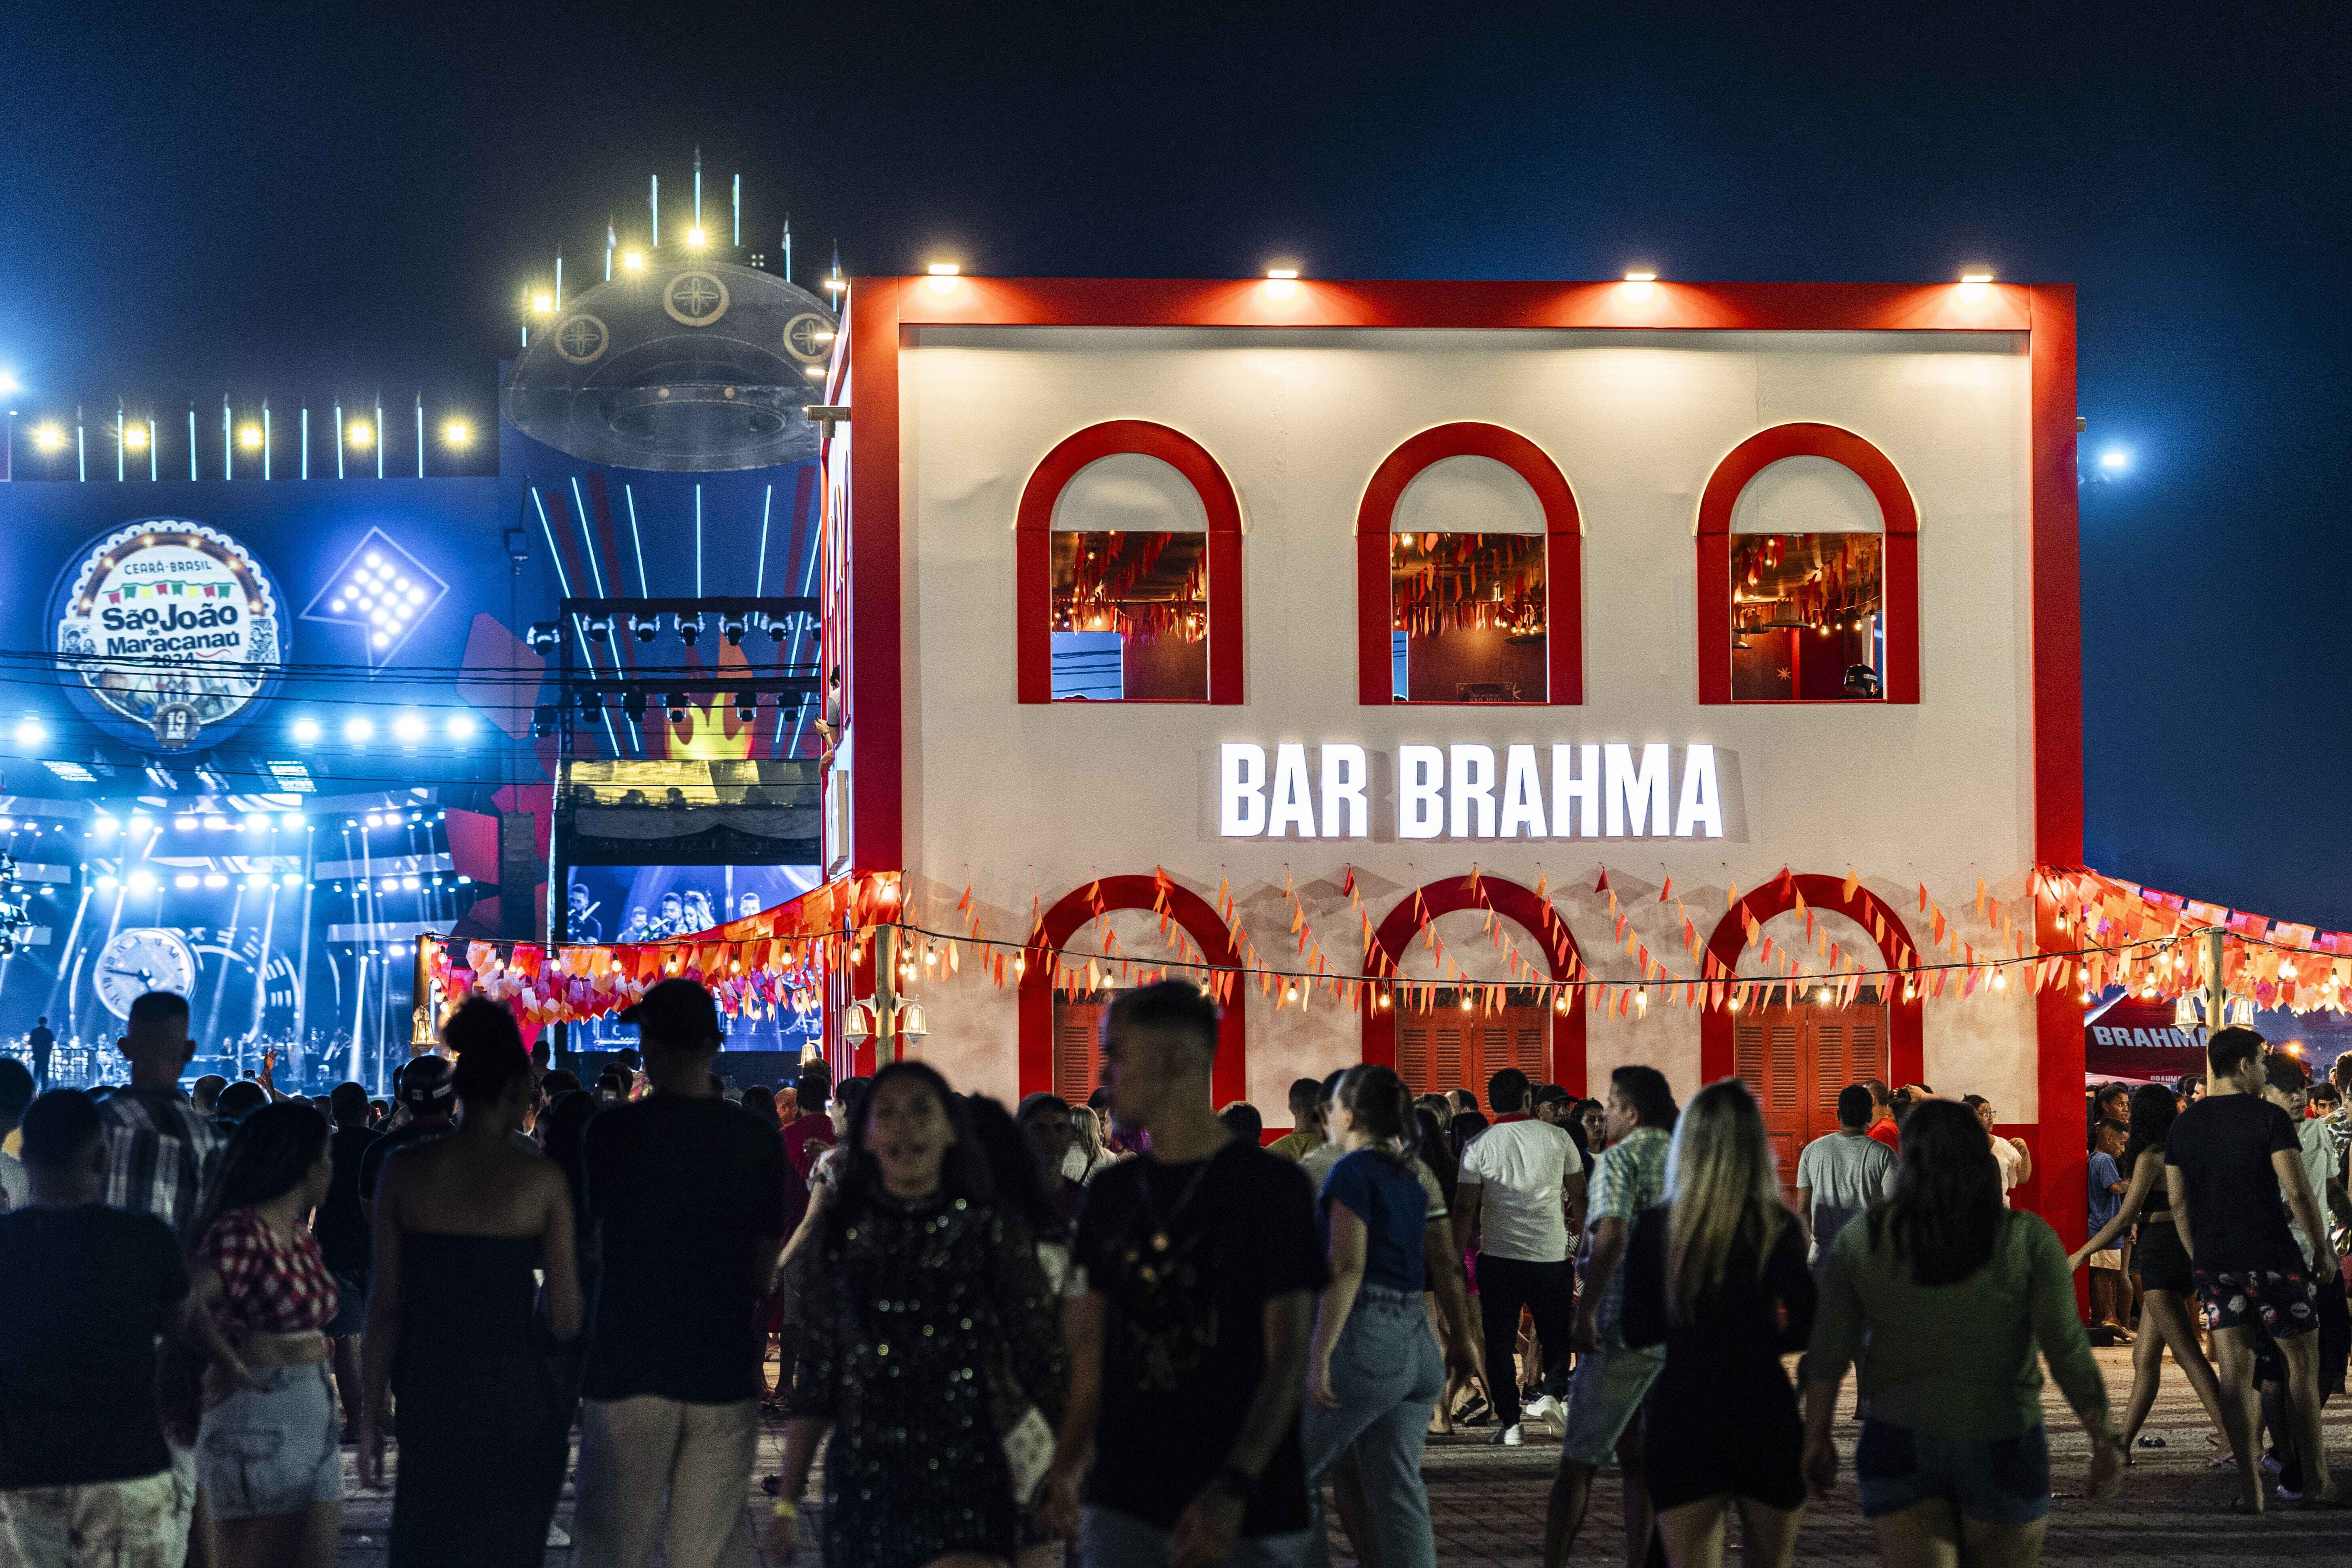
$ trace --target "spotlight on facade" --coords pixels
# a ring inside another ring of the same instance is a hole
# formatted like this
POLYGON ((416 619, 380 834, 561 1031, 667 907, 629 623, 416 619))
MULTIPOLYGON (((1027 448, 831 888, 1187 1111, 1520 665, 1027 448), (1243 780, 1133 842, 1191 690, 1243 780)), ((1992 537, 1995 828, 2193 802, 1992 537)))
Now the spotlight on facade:
POLYGON ((634 272, 643 271, 645 265, 645 258, 642 252, 635 250, 624 251, 622 264, 625 270, 634 272))
POLYGON ((531 649, 543 655, 554 653, 561 646, 561 627, 556 622, 536 622, 528 628, 527 642, 531 649))
POLYGON ((347 426, 345 436, 347 442, 354 447, 364 448, 370 446, 373 439, 373 429, 366 420, 353 421, 347 426))
POLYGON ((298 744, 308 745, 317 742, 321 737, 321 727, 316 720, 309 717, 299 717, 295 720, 289 730, 291 737, 298 744))
POLYGON ((747 618, 740 615, 725 615, 720 617, 719 624, 721 633, 730 647, 740 647, 748 628, 747 618))
POLYGON ((658 632, 658 616, 640 615, 632 611, 627 616, 627 625, 630 631, 640 643, 651 643, 658 632))
POLYGON ((453 419, 445 423, 442 432, 445 444, 453 448, 463 448, 470 445, 472 433, 469 426, 463 420, 453 419))
POLYGON ((698 613, 690 617, 681 614, 677 618, 678 636, 688 648, 696 647, 702 629, 702 618, 698 613))
POLYGON ((122 435, 123 445, 128 451, 144 451, 148 443, 148 435, 144 426, 137 424, 125 425, 122 435))
POLYGON ((54 452, 61 450, 66 442, 65 433, 60 426, 53 423, 44 423, 36 426, 31 433, 36 448, 45 452, 54 452))
POLYGON ((364 717, 354 717, 346 721, 342 730, 342 736, 346 742, 355 744, 364 743, 373 737, 373 723, 364 717))
POLYGON ((263 434, 258 425, 247 424, 240 428, 238 434, 238 442, 241 447, 249 450, 257 449, 262 445, 263 434))

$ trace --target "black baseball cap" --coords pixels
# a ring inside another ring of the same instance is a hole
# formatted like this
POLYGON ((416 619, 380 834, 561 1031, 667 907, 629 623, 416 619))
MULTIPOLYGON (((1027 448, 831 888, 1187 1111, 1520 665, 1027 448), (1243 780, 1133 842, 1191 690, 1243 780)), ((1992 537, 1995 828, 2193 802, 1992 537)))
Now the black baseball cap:
POLYGON ((435 1054, 415 1058, 400 1070, 397 1098, 414 1111, 431 1113, 453 1107, 455 1095, 453 1069, 447 1060, 435 1054))
POLYGON ((713 1047, 724 1037, 716 1005, 709 991, 698 983, 680 976, 657 982, 641 999, 619 1014, 620 1021, 638 1027, 642 1042, 649 1047, 688 1050, 713 1047))

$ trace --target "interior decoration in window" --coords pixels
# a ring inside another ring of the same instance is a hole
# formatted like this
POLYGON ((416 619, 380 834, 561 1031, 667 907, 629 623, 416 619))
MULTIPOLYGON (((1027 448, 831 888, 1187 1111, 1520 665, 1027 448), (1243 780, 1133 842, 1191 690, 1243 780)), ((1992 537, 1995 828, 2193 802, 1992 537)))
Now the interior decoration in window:
POLYGON ((1057 700, 1203 701, 1208 696, 1206 535, 1193 532, 1056 531, 1053 534, 1053 699, 1057 700))
POLYGON ((1399 533, 1391 537, 1393 700, 1402 702, 1542 702, 1547 700, 1548 674, 1545 540, 1541 534, 1399 533))
POLYGON ((1738 701, 1878 700, 1885 698, 1885 642, 1882 534, 1822 533, 1734 535, 1731 542, 1732 698, 1738 701))

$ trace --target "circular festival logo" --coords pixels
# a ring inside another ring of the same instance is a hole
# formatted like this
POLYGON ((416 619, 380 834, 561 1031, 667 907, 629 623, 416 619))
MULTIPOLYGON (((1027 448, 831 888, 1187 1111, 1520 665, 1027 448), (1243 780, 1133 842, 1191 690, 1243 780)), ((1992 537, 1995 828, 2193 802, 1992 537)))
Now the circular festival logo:
POLYGON ((813 311, 803 311, 789 318, 782 330, 782 343, 787 352, 804 365, 822 364, 830 358, 831 329, 824 317, 813 311))
POLYGON ((287 648, 279 596, 264 568, 238 542, 215 529, 184 520, 158 518, 130 522, 89 548, 61 578, 52 608, 59 679, 77 705, 107 727, 146 747, 172 752, 215 742, 252 715, 254 703, 274 682, 287 648))
POLYGON ((609 347, 610 334, 602 319, 582 312, 572 317, 559 328, 554 341, 557 353, 567 362, 577 364, 592 363, 609 347))

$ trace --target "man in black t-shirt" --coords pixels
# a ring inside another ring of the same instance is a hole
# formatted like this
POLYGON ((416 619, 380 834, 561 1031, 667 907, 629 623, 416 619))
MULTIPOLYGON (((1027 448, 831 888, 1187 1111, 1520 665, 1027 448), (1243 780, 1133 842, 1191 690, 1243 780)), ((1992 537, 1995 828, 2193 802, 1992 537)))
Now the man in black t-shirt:
POLYGON ((79 1563, 100 1542, 110 1563, 174 1563, 186 1541, 194 1487, 176 1480, 156 1401, 157 1341, 181 1326, 190 1283, 170 1227, 153 1215, 110 1209, 100 1204, 107 1158, 97 1106, 85 1094, 68 1089, 35 1100, 24 1118, 22 1153, 32 1190, 28 1205, 0 1216, 0 1562, 32 1564, 79 1563))
POLYGON ((49 1086, 49 1063, 57 1037, 48 1026, 46 1016, 41 1016, 26 1037, 32 1059, 32 1069, 38 1088, 45 1091, 49 1086))
POLYGON ((1214 1116, 1210 1094, 1218 1013, 1195 985, 1166 982, 1125 994, 1111 1007, 1105 1029, 1104 1072, 1118 1121, 1150 1133, 1150 1152, 1104 1168, 1087 1189, 1074 1249, 1073 1289, 1082 1289, 1067 1314, 1074 1384, 1053 1473, 1050 1518, 1076 1536, 1087 1568, 1161 1568, 1171 1563, 1286 1565, 1304 1562, 1311 1524, 1297 1429, 1313 1304, 1328 1278, 1307 1182, 1296 1165, 1238 1139, 1214 1116))
POLYGON ((620 1017, 639 1028, 651 1093, 596 1113, 583 1136, 585 1205, 601 1264, 588 1329, 575 1524, 579 1561, 594 1568, 639 1568, 661 1531, 667 1495, 668 1557, 673 1563, 716 1563, 745 1525, 742 1509, 757 1447, 761 1340, 754 1310, 769 1289, 784 1237, 784 1152, 777 1131, 716 1091, 709 1065, 722 1036, 710 994, 691 980, 663 980, 620 1017))
POLYGON ((2312 1458, 2305 1469, 2305 1500, 2326 1506, 2336 1497, 2320 1441, 2315 1290, 2286 1217, 2290 1211, 2315 1242, 2315 1273, 2333 1272, 2338 1266, 2301 1162, 2296 1129, 2284 1110, 2263 1099, 2265 1041, 2251 1028, 2226 1027, 2208 1040, 2209 1079, 2206 1095, 2176 1119, 2165 1141, 2168 1197, 2180 1239, 2189 1255, 2199 1301, 2212 1339, 2225 1428, 2241 1469, 2242 1507, 2260 1512, 2266 1498, 2255 1434, 2259 1415, 2253 1367, 2260 1339, 2269 1337, 2285 1365, 2285 1386, 2297 1422, 2296 1448, 2312 1458))

